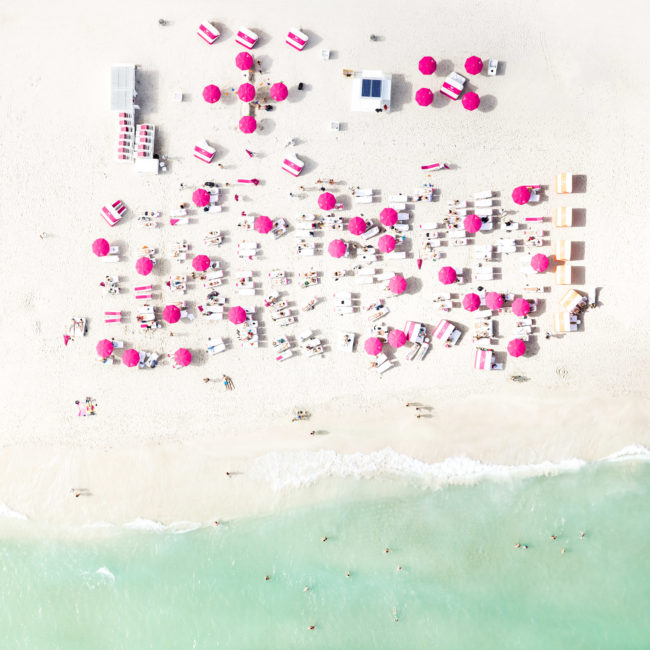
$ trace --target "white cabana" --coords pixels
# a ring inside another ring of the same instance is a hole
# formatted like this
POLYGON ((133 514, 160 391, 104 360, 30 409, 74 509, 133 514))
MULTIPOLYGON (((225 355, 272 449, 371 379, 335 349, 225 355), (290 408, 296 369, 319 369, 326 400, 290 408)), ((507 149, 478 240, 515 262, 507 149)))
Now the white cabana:
POLYGON ((391 83, 392 75, 384 73, 378 70, 363 70, 354 74, 353 78, 352 97, 352 110, 366 112, 371 112, 379 109, 390 111, 391 91, 391 83))
POLYGON ((135 87, 135 65, 130 64, 111 65, 110 96, 110 109, 113 111, 122 111, 131 112, 135 109, 140 109, 135 103, 135 98, 137 94, 135 87))
POLYGON ((577 307, 582 303, 586 303, 586 298, 579 293, 574 289, 569 289, 559 301, 560 308, 564 311, 570 312, 577 307))
POLYGON ((478 370, 491 370, 492 368, 493 351, 489 349, 476 349, 475 352, 474 368, 478 370))
POLYGON ((554 253, 556 261, 567 261, 571 260, 572 240, 556 240, 554 243, 554 253))

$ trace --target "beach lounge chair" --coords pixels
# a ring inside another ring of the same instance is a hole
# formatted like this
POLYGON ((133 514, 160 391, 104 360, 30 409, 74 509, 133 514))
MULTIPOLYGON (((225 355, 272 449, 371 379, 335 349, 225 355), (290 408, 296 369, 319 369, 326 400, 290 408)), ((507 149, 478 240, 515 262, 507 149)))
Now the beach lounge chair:
POLYGON ((221 337, 216 337, 214 338, 208 338, 208 342, 207 351, 209 355, 214 355, 226 351, 226 345, 221 337))
POLYGON ((111 228, 118 223, 124 215, 126 211, 126 207, 120 199, 108 205, 102 206, 100 213, 102 217, 111 228))
POLYGON ((104 313, 105 323, 121 323, 122 316, 121 311, 105 311, 104 313))
POLYGON ((190 219, 186 217, 180 217, 178 218, 170 218, 169 220, 170 226, 176 226, 189 225, 190 221, 190 219))
POLYGON ((569 289, 562 297, 559 301, 560 310, 570 312, 579 306, 588 304, 588 299, 573 289, 569 289))
POLYGON ((201 140, 195 145, 194 150, 194 157, 206 163, 211 163, 216 153, 216 149, 210 146, 206 140, 201 140))
POLYGON ((572 175, 567 173, 561 173, 556 176, 556 180, 555 187, 557 194, 561 194, 572 193, 572 175))
POLYGON ((286 318, 275 321, 279 326, 284 327, 289 325, 295 323, 295 317, 291 316, 286 318))
POLYGON ((288 33, 285 42, 292 47, 298 51, 302 51, 307 43, 309 39, 308 35, 298 29, 291 29, 288 33))
POLYGON ((476 199, 474 202, 474 206, 478 208, 483 207, 481 208, 492 207, 492 198, 487 198, 485 199, 476 199))
POLYGON ((453 100, 457 100, 462 92, 466 81, 464 77, 454 71, 451 74, 447 76, 440 90, 439 91, 453 100))
POLYGON ((293 356, 293 353, 291 349, 287 349, 282 352, 276 355, 275 359, 277 360, 275 361, 283 361, 293 356))
POLYGON ((588 290, 588 298, 587 303, 590 308, 595 308, 597 305, 597 288, 595 287, 590 287, 588 290))
POLYGON ((555 273, 555 280, 557 285, 566 285, 571 284, 572 280, 572 269, 571 264, 565 263, 556 266, 555 273))
POLYGON ((497 245, 497 252, 505 254, 510 254, 516 252, 516 240, 512 239, 502 239, 504 238, 498 240, 497 245))
POLYGON ((378 226, 374 226, 368 230, 367 230, 361 235, 361 239, 368 240, 378 235, 380 231, 378 226))
POLYGON ((473 199, 476 201, 484 200, 488 199, 492 199, 492 191, 490 190, 484 190, 486 191, 481 191, 473 193, 473 199))
POLYGON ((572 223, 573 209, 568 207, 559 207, 555 209, 554 222, 554 227, 571 227, 572 223))
POLYGON ((340 332, 338 338, 338 344, 337 346, 340 351, 350 352, 354 352, 354 347, 356 334, 352 332, 340 332))
POLYGON ((258 35, 254 32, 246 28, 242 27, 236 32, 235 41, 240 45, 248 49, 252 49, 255 45, 258 39, 258 35))
POLYGON ((295 177, 299 176, 304 167, 304 162, 299 159, 296 155, 287 155, 284 159, 282 165, 282 169, 290 174, 295 177))
POLYGON ((198 28, 197 33, 207 44, 213 44, 217 39, 221 35, 219 31, 213 24, 208 21, 205 21, 200 24, 198 28))
POLYGON ((385 360, 384 360, 375 367, 376 372, 381 375, 382 374, 388 370, 393 367, 393 365, 392 361, 386 358, 385 360))

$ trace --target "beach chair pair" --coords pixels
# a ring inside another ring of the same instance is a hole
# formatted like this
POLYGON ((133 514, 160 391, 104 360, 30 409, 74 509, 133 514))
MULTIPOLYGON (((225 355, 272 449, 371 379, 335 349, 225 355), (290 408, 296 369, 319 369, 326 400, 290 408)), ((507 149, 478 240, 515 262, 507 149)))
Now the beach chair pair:
POLYGON ((214 44, 220 35, 219 31, 212 23, 208 21, 203 21, 199 26, 197 32, 198 36, 202 38, 208 45, 214 44))
POLYGON ((216 149, 210 146, 206 140, 202 140, 194 146, 194 157, 206 163, 211 163, 216 153, 216 149))
POLYGON ((134 287, 134 291, 135 297, 138 300, 142 299, 149 300, 153 298, 153 285, 144 285, 142 286, 134 287))
POLYGON ((108 205, 102 206, 100 213, 102 217, 109 226, 113 227, 120 221, 126 212, 127 208, 121 200, 118 200, 108 205))
POLYGON ((121 311, 104 311, 104 322, 108 324, 111 323, 122 323, 122 315, 121 311))
POLYGON ((381 375, 388 370, 394 366, 393 362, 383 353, 376 356, 374 363, 373 361, 375 371, 380 375, 381 375))
POLYGON ((287 155, 284 159, 282 163, 282 169, 290 174, 295 177, 299 176, 302 171, 304 167, 304 162, 299 159, 297 155, 287 155))

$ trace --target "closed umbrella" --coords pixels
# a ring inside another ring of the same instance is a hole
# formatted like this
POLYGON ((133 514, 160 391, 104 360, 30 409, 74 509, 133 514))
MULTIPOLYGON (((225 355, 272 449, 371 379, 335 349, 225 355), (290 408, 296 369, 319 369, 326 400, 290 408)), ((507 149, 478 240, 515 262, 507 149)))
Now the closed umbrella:
POLYGON ((213 84, 211 84, 204 87, 202 94, 205 101, 212 104, 218 102, 221 96, 221 93, 219 87, 213 84))
POLYGON ((508 343, 507 349, 509 354, 513 357, 518 357, 524 354, 526 350, 526 343, 521 339, 517 338, 512 340, 508 343))
POLYGON ((547 270, 549 265, 549 260, 547 256, 543 254, 539 253, 532 257, 531 262, 531 267, 537 272, 543 272, 547 270))
POLYGON ((202 188, 199 188, 194 191, 192 195, 192 199, 196 207, 200 208, 209 205, 210 201, 210 196, 209 192, 202 188))
POLYGON ((394 275, 389 281, 389 289, 393 294, 398 295, 404 293, 407 287, 407 282, 405 278, 401 275, 394 275))
POLYGON ((273 222, 268 216, 260 215, 255 219, 254 226, 255 230, 261 234, 265 234, 269 232, 273 229, 273 222))
POLYGON ((465 93, 461 101, 463 106, 466 110, 471 111, 477 109, 480 104, 480 98, 478 94, 472 91, 465 93))
POLYGON ((242 133, 248 134, 253 133, 257 127, 257 123, 254 117, 250 116, 243 116, 239 121, 239 128, 242 133))
POLYGON ((335 258, 340 258, 344 256, 347 250, 347 246, 343 240, 338 239, 330 242, 328 247, 328 251, 331 256, 335 258))
POLYGON ((439 270, 438 277, 441 283, 447 285, 454 283, 457 279, 457 274, 454 268, 449 266, 445 266, 439 270))
POLYGON ((483 66, 483 62, 481 58, 477 56, 471 56, 466 59, 465 66, 465 70, 470 74, 474 75, 479 74, 482 70, 483 66))
POLYGON ((530 199, 531 193, 529 188, 525 186, 518 186, 513 190, 512 194, 512 198, 515 203, 519 205, 523 205, 527 203, 530 199))
POLYGON ((251 54, 247 52, 241 52, 236 55, 235 61, 237 68, 243 71, 248 70, 253 67, 254 60, 251 54))
POLYGON ((530 305, 528 301, 522 298, 518 298, 513 301, 512 306, 512 311, 516 316, 521 317, 525 317, 529 313, 530 309, 530 305))
POLYGON ((364 346, 365 351, 370 355, 375 356, 381 352, 383 345, 382 341, 376 337, 370 337, 365 341, 364 346))
POLYGON ((433 101, 433 93, 430 89, 426 88, 421 88, 415 92, 415 99, 419 106, 429 106, 433 101))
POLYGON ((430 75, 434 73, 437 67, 437 64, 434 58, 430 56, 425 56, 420 59, 418 66, 420 72, 425 75, 430 75))
POLYGON ((112 353, 114 348, 113 341, 106 339, 101 339, 97 344, 96 348, 97 354, 103 359, 107 359, 112 353))
POLYGON ((201 254, 194 257, 192 261, 192 265, 193 269, 199 272, 204 272, 209 268, 211 263, 210 258, 206 255, 201 254))
POLYGON ((288 90, 286 85, 281 82, 277 82, 272 85, 269 92, 272 99, 276 101, 282 101, 286 99, 288 95, 288 90))
POLYGON ((173 324, 179 321, 181 317, 181 310, 175 305, 168 305, 163 309, 162 316, 164 321, 170 324, 173 324))
POLYGON ((192 358, 191 352, 185 348, 179 348, 174 354, 174 359, 177 364, 184 367, 190 365, 192 358))
POLYGON ((336 200, 333 194, 329 192, 324 192, 319 195, 318 200, 318 206, 323 210, 333 210, 336 204, 336 200))
POLYGON ((353 217, 348 224, 348 228, 349 232, 353 235, 360 235, 366 232, 366 224, 364 220, 360 217, 353 217))
POLYGON ((380 221, 384 226, 388 227, 392 227, 398 220, 398 214, 396 210, 392 208, 388 207, 381 210, 380 215, 380 221))
POLYGON ((243 323, 246 319, 246 313, 244 309, 240 306, 235 306, 230 308, 228 312, 228 320, 232 323, 236 325, 243 323))
POLYGON ((397 349, 401 347, 405 344, 406 340, 406 334, 402 330, 394 329, 389 332, 388 337, 388 343, 393 347, 397 349))
POLYGON ((135 267, 137 272, 141 275, 145 276, 150 274, 153 268, 153 261, 149 258, 144 256, 137 259, 135 267))
POLYGON ((481 218, 474 214, 470 214, 465 217, 463 222, 464 228, 467 232, 471 233, 475 233, 479 231, 482 227, 482 223, 481 218))
POLYGON ((396 241, 394 237, 390 235, 384 235, 378 239, 378 247, 381 252, 385 253, 389 253, 394 250, 396 245, 396 241))
POLYGON ((497 310, 502 308, 504 303, 503 295, 493 291, 487 293, 485 299, 487 307, 492 310, 497 310))
POLYGON ((475 293, 469 293, 464 296, 462 303, 465 310, 472 312, 477 310, 480 306, 481 300, 479 295, 475 293))
POLYGON ((93 242, 92 246, 92 250, 95 255, 99 257, 103 257, 109 254, 110 248, 110 244, 106 239, 102 238, 98 238, 93 242))
POLYGON ((122 355, 122 363, 128 367, 134 367, 138 365, 139 361, 139 353, 134 349, 126 349, 122 355))

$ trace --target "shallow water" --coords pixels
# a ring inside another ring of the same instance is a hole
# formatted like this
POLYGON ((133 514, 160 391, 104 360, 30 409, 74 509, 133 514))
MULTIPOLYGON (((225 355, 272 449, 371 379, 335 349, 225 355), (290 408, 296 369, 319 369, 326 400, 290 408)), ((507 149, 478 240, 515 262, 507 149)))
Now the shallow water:
POLYGON ((109 528, 64 535, 37 529, 29 522, 5 521, 0 553, 0 648, 127 650, 198 648, 515 648, 650 648, 650 622, 645 614, 650 600, 649 532, 650 462, 628 461, 590 465, 554 476, 480 481, 474 485, 433 489, 396 481, 339 479, 328 486, 336 500, 182 533, 109 528), (515 549, 514 543, 528 544, 528 549, 515 549))

